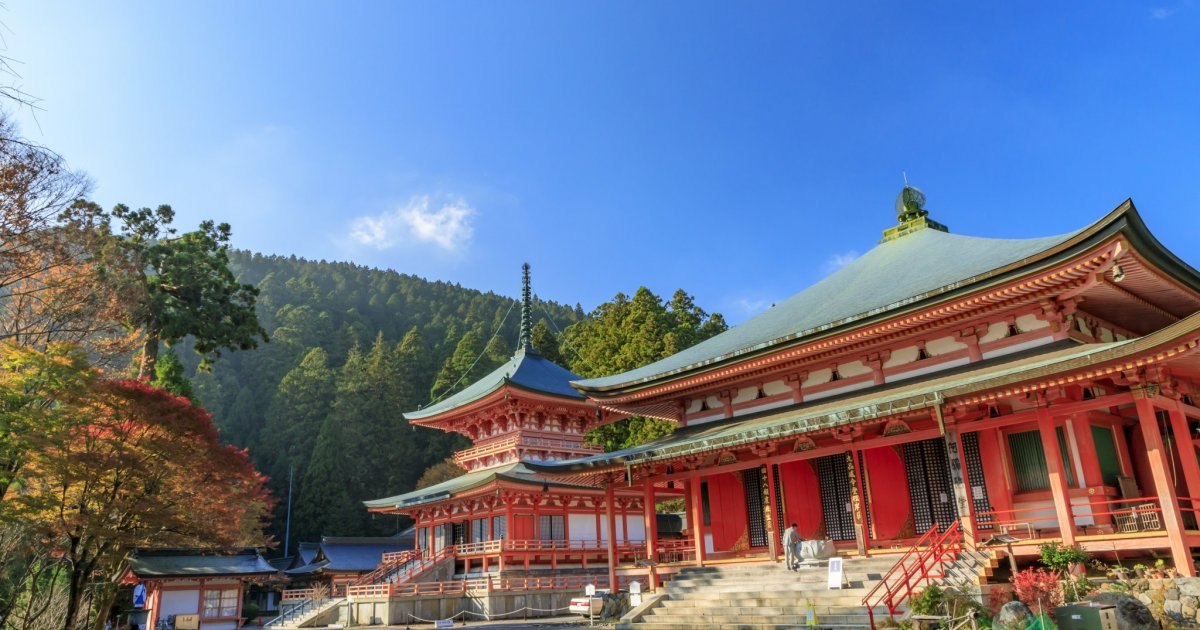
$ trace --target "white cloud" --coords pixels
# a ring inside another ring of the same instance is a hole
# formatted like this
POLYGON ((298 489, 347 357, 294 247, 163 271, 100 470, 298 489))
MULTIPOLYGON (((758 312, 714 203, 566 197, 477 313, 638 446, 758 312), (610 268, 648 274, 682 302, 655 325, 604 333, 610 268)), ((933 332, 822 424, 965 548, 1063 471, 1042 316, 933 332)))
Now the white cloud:
POLYGON ((411 199, 406 205, 375 216, 363 216, 352 220, 349 237, 358 243, 381 250, 388 249, 400 243, 427 243, 449 252, 459 251, 469 243, 473 235, 472 221, 476 211, 462 199, 453 199, 435 203, 429 196, 419 196, 411 199))
POLYGON ((823 274, 829 274, 840 269, 851 262, 858 258, 861 255, 855 250, 850 250, 846 252, 832 255, 821 265, 821 270, 823 274))
POLYGON ((774 305, 770 300, 762 299, 754 299, 743 297, 737 299, 734 303, 735 308, 740 311, 743 315, 748 316, 756 315, 761 312, 774 305))
POLYGON ((1167 7, 1158 7, 1152 9, 1150 15, 1151 19, 1157 19, 1161 20, 1169 17, 1175 13, 1175 10, 1167 7))

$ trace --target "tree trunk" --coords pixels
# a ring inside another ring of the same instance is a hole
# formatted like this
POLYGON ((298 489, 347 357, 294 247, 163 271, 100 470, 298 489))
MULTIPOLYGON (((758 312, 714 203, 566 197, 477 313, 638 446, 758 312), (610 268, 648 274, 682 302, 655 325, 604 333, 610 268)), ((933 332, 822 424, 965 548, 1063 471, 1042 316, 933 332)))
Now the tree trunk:
POLYGON ((159 347, 159 336, 155 333, 147 333, 146 339, 143 345, 138 376, 138 380, 148 380, 155 378, 155 367, 157 359, 159 347))
POLYGON ((64 630, 75 630, 85 589, 87 572, 77 564, 73 564, 70 571, 67 607, 64 619, 64 630))
POLYGON ((96 595, 97 600, 96 615, 92 623, 92 630, 104 630, 105 624, 109 616, 117 594, 116 584, 110 583, 104 585, 103 589, 98 591, 96 595))

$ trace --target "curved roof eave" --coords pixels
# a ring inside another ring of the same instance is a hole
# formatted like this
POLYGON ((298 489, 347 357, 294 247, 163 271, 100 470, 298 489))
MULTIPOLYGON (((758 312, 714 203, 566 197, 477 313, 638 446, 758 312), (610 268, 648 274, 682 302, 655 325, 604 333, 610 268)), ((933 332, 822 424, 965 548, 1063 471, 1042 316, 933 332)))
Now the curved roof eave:
MULTIPOLYGON (((1067 235, 1025 241, 1047 241, 1047 246, 1032 254, 1008 262, 990 270, 935 287, 907 298, 814 326, 690 363, 622 381, 617 380, 625 374, 635 374, 645 368, 601 378, 571 381, 573 387, 595 399, 603 398, 639 390, 683 376, 709 371, 730 363, 748 359, 834 334, 852 326, 859 326, 907 311, 927 306, 935 300, 945 300, 981 288, 981 283, 988 281, 995 283, 1007 280, 1034 264, 1048 265, 1120 232, 1140 251, 1192 289, 1200 293, 1200 274, 1164 247, 1149 231, 1130 199, 1126 199, 1122 204, 1091 225, 1067 235)), ((789 299, 794 299, 817 285, 812 285, 789 299)))

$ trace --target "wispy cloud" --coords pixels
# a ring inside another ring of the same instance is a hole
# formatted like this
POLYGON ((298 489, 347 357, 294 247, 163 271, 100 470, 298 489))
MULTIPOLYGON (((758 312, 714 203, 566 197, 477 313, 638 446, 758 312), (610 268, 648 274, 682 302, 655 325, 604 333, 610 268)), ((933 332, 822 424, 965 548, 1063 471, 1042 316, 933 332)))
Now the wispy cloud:
POLYGON ((402 243, 427 243, 449 252, 459 251, 469 244, 473 235, 473 221, 476 211, 462 199, 451 199, 435 202, 428 195, 413 197, 404 206, 373 216, 356 217, 351 223, 350 236, 353 241, 380 250, 388 249, 402 243))
POLYGON ((771 301, 766 299, 755 299, 744 297, 736 299, 732 304, 743 316, 749 316, 756 315, 774 305, 771 301))
POLYGON ((861 255, 855 250, 850 250, 843 253, 834 254, 821 264, 821 272, 826 275, 835 272, 859 257, 861 255))
POLYGON ((1175 13, 1175 9, 1164 7, 1157 7, 1152 9, 1151 8, 1150 16, 1152 19, 1161 20, 1168 18, 1175 13))

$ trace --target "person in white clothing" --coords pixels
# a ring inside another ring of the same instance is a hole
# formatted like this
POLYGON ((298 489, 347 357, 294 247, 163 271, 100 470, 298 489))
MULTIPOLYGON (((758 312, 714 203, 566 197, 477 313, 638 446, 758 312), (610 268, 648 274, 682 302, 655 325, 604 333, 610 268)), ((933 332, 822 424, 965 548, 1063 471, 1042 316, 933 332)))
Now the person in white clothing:
POLYGON ((798 546, 801 540, 796 524, 792 523, 782 534, 782 542, 784 547, 785 557, 785 563, 789 571, 797 570, 799 561, 798 546))

